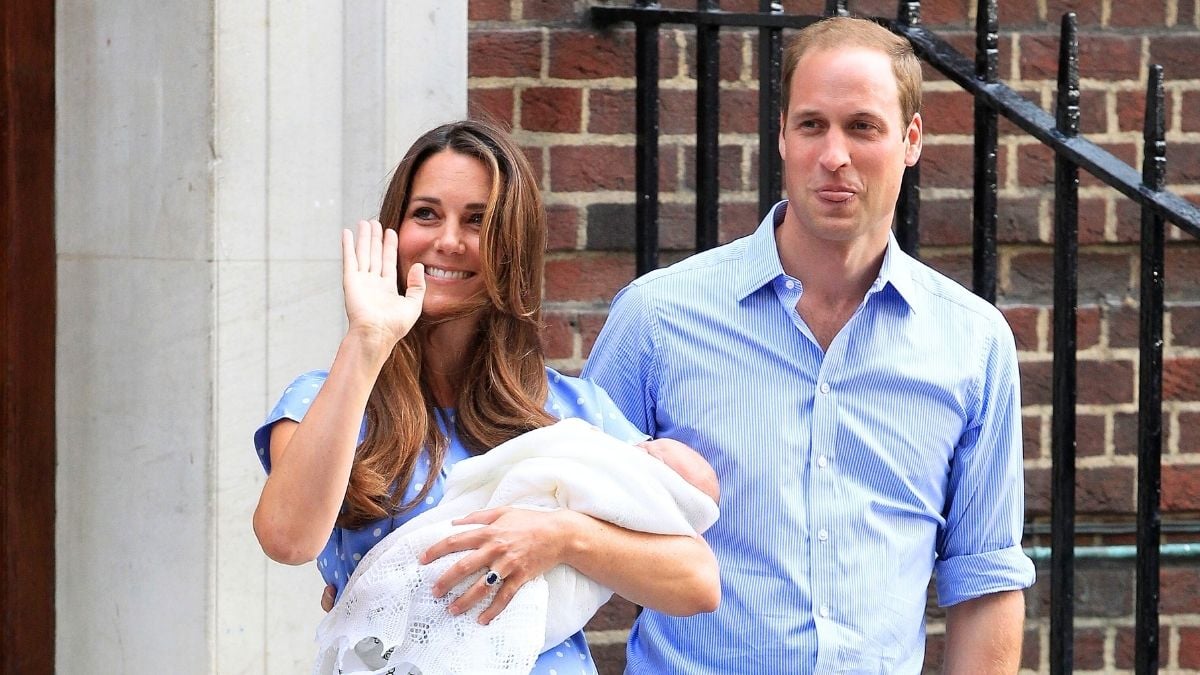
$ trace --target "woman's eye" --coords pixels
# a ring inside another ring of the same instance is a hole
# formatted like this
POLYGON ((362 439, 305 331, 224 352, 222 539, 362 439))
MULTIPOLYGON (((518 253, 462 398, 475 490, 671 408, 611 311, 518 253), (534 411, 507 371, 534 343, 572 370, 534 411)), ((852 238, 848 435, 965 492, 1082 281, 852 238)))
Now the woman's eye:
POLYGON ((435 218, 435 213, 428 207, 418 207, 412 211, 412 218, 419 220, 430 220, 435 218))
POLYGON ((467 220, 468 223, 476 225, 481 225, 483 221, 483 213, 474 213, 469 216, 467 220))

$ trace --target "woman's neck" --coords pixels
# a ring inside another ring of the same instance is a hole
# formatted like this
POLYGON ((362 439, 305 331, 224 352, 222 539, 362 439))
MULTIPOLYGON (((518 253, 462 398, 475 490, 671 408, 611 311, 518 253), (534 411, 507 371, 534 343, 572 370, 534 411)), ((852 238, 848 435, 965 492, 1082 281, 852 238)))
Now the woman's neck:
POLYGON ((454 408, 463 385, 462 379, 470 354, 468 353, 475 341, 479 319, 477 315, 447 321, 435 326, 426 333, 423 354, 423 368, 437 408, 454 408))

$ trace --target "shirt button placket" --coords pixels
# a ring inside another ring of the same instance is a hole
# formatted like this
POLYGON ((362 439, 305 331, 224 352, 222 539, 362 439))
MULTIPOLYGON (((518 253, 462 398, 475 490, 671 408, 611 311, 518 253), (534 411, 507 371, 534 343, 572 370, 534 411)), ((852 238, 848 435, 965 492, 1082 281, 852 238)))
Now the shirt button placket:
MULTIPOLYGON (((828 547, 829 537, 829 531, 822 526, 817 532, 817 540, 823 544, 816 554, 825 565, 833 565, 828 556, 833 555, 833 549, 828 547)), ((820 481, 827 489, 832 488, 833 473, 826 471, 829 466, 829 457, 824 453, 817 455, 816 465, 821 471, 820 481)), ((832 414, 828 408, 834 404, 828 398, 829 394, 833 389, 828 382, 822 382, 817 385, 817 390, 823 400, 820 405, 832 414)), ((817 609, 817 613, 823 619, 829 619, 830 610, 828 602, 822 602, 817 609)))

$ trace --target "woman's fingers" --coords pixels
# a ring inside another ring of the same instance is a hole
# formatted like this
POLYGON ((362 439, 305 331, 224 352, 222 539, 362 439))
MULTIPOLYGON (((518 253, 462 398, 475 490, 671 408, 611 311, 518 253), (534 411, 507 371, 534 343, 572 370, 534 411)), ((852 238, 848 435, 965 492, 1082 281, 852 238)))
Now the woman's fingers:
POLYGON ((478 623, 486 625, 506 608, 525 581, 516 575, 509 577, 504 574, 499 562, 492 566, 474 570, 479 576, 463 593, 450 604, 449 610, 452 615, 459 615, 486 601, 492 590, 496 591, 491 601, 478 616, 478 623), (488 575, 493 572, 499 576, 499 581, 492 585, 487 584, 488 575))
POLYGON ((406 297, 418 303, 423 302, 423 298, 426 290, 426 286, 423 263, 414 263, 408 272, 406 283, 406 297))
POLYGON ((393 229, 389 228, 384 231, 383 237, 382 266, 381 274, 384 278, 394 279, 397 275, 398 239, 397 232, 393 229))
POLYGON ((342 232, 341 247, 342 251, 343 271, 344 275, 358 271, 358 265, 355 250, 355 241, 353 232, 348 228, 344 228, 342 232))
POLYGON ((360 220, 357 225, 356 244, 355 252, 356 256, 357 271, 369 271, 371 239, 371 226, 369 222, 364 220, 360 220))
POLYGON ((489 623, 504 610, 515 596, 516 593, 524 583, 515 583, 520 580, 511 580, 505 579, 501 584, 491 603, 478 617, 478 623, 485 625, 489 623))
POLYGON ((476 572, 481 572, 479 578, 467 588, 467 590, 450 604, 449 610, 452 615, 458 615, 463 613, 483 601, 487 596, 491 589, 484 583, 484 579, 488 571, 488 567, 481 570, 476 569, 476 572))
POLYGON ((452 521, 452 525, 473 524, 487 525, 492 523, 508 509, 508 507, 496 507, 498 508, 486 509, 473 512, 465 516, 452 521))
POLYGON ((374 274, 383 275, 383 264, 382 260, 384 244, 383 243, 383 230, 381 224, 376 220, 370 220, 371 233, 370 240, 371 243, 369 264, 368 271, 374 274))

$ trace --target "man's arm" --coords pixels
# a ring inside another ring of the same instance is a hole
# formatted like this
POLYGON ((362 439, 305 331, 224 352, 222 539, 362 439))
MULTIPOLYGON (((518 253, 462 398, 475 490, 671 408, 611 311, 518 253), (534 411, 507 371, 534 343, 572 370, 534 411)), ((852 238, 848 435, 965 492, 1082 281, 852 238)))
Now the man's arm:
POLYGON ((1023 591, 1012 590, 988 594, 947 607, 945 656, 942 672, 952 675, 960 673, 1010 675, 1018 671, 1020 662, 1025 609, 1023 591))

